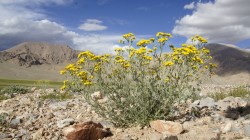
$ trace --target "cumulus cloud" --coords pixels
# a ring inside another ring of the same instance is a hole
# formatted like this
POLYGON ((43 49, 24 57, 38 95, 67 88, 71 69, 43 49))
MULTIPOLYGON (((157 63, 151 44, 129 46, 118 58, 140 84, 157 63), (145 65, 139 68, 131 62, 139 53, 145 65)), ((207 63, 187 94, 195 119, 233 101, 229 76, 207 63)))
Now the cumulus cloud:
POLYGON ((172 32, 177 35, 184 36, 188 38, 196 34, 199 34, 207 38, 208 38, 209 42, 217 42, 236 43, 246 39, 250 39, 250 7, 249 9, 250 1, 248 0, 215 0, 215 2, 201 3, 197 3, 196 6, 191 15, 187 15, 176 21, 176 24, 172 32))
POLYGON ((55 22, 53 22, 47 19, 48 17, 39 9, 38 11, 32 10, 37 6, 45 4, 56 4, 60 5, 65 4, 69 2, 68 0, 35 0, 37 1, 29 0, 21 0, 17 1, 11 0, 2 0, 0 3, 0 48, 4 49, 25 41, 43 41, 57 43, 65 43, 70 44, 74 43, 70 40, 76 33, 69 31, 63 26, 55 22))
POLYGON ((115 47, 119 47, 117 42, 118 42, 119 39, 121 39, 121 36, 117 35, 106 35, 92 34, 88 34, 86 35, 80 35, 74 38, 73 39, 74 42, 77 50, 91 50, 93 52, 102 54, 104 53, 108 53, 113 52, 113 51, 115 47))
POLYGON ((87 19, 83 24, 79 26, 79 29, 86 31, 98 31, 107 29, 107 26, 102 25, 103 22, 99 20, 95 19, 87 19))
POLYGON ((192 2, 191 3, 184 6, 184 9, 188 9, 191 10, 195 8, 195 4, 196 3, 192 2))
MULTIPOLYGON (((54 4, 61 5, 66 4, 71 0, 21 0, 17 1, 13 0, 1 0, 0 3, 0 50, 3 50, 22 42, 29 41, 48 42, 53 43, 66 44, 70 45, 73 49, 82 50, 90 50, 96 53, 107 53, 112 52, 113 48, 117 46, 115 42, 122 37, 119 35, 111 35, 85 34, 81 34, 71 31, 61 24, 53 21, 51 21, 51 17, 47 17, 46 12, 39 8, 43 5, 47 5, 54 4)), ((89 23, 101 24, 102 22, 94 19, 90 19, 86 21, 89 23)))

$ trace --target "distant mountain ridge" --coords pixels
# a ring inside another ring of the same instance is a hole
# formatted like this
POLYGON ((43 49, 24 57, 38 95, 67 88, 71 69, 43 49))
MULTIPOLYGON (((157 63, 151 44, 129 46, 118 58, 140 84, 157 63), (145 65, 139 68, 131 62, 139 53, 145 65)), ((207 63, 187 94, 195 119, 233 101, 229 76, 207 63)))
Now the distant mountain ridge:
MULTIPOLYGON (((33 66, 46 64, 53 65, 62 64, 64 65, 69 63, 76 62, 77 57, 80 52, 72 49, 67 45, 62 45, 45 43, 33 42, 25 42, 4 51, 0 51, 0 63, 9 63, 14 64, 17 66, 29 67, 33 66)), ((210 51, 213 57, 213 61, 219 65, 215 73, 222 76, 224 75, 241 73, 242 72, 246 72, 250 74, 250 51, 238 47, 233 45, 227 44, 210 43, 206 46, 210 51)))
POLYGON ((29 67, 33 65, 52 64, 56 64, 73 61, 77 59, 77 55, 81 52, 72 49, 67 45, 62 45, 45 43, 37 42, 24 42, 4 51, 0 51, 0 62, 4 62, 9 61, 13 63, 15 63, 21 66, 24 66, 29 67))
POLYGON ((213 55, 213 60, 218 64, 218 68, 217 69, 216 74, 220 75, 237 74, 235 73, 245 72, 250 73, 250 51, 238 47, 233 45, 228 44, 224 44, 212 43, 211 44, 207 44, 206 48, 210 50, 211 54, 212 57, 213 55))

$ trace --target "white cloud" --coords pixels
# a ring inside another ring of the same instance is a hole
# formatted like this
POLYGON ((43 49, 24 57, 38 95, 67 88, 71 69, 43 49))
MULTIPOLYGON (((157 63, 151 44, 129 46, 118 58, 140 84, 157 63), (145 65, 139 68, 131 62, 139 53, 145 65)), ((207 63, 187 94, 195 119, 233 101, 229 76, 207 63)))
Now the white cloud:
POLYGON ((83 24, 79 26, 79 29, 86 31, 98 31, 107 29, 107 26, 101 25, 103 22, 99 20, 95 19, 87 19, 83 24))
POLYGON ((250 39, 250 7, 249 9, 250 1, 248 0, 215 0, 215 2, 203 3, 197 3, 195 9, 191 15, 187 15, 176 21, 176 24, 172 32, 177 35, 184 36, 188 38, 196 34, 199 34, 207 38, 208 38, 209 42, 217 42, 236 43, 246 39, 250 39))
POLYGON ((90 34, 87 34, 83 35, 79 35, 73 38, 73 41, 75 45, 75 49, 80 50, 90 50, 93 52, 101 54, 105 53, 109 53, 113 52, 114 47, 117 47, 118 41, 122 37, 119 35, 108 35, 90 34))
POLYGON ((191 10, 195 8, 195 4, 196 3, 192 2, 191 3, 184 6, 184 9, 188 9, 191 10))
MULTIPOLYGON (((80 34, 69 30, 61 24, 50 20, 51 18, 47 16, 39 6, 50 3, 51 4, 56 4, 60 5, 63 4, 67 4, 68 0, 21 0, 17 1, 11 0, 0 0, 0 50, 6 49, 20 43, 27 41, 35 41, 42 42, 59 43, 66 44, 70 45, 73 49, 82 50, 90 50, 96 53, 108 53, 112 52, 113 48, 117 46, 118 42, 117 41, 121 39, 121 35, 111 35, 85 34, 80 34), (40 10, 35 11, 37 8, 40 10)), ((91 23, 101 24, 102 22, 98 20, 93 19, 89 19, 88 22, 91 23)))

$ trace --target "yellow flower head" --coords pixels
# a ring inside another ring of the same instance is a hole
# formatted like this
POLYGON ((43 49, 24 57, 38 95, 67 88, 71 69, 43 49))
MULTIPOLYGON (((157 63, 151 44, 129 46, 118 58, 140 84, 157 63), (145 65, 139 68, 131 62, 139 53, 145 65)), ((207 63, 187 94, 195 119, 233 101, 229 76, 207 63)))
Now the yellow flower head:
POLYGON ((167 61, 165 62, 164 63, 165 66, 171 66, 175 64, 171 61, 167 61))
POLYGON ((136 38, 134 34, 132 33, 126 33, 128 34, 124 34, 123 37, 125 39, 128 41, 134 41, 136 38))
POLYGON ((152 42, 156 41, 155 40, 155 38, 150 38, 149 40, 152 42))
POLYGON ((142 47, 147 47, 145 46, 151 43, 151 41, 149 40, 144 39, 140 40, 138 43, 137 41, 137 46, 142 47))
POLYGON ((161 37, 163 38, 159 38, 158 41, 160 43, 164 43, 169 39, 165 37, 161 37))
POLYGON ((65 70, 61 70, 60 73, 61 75, 62 73, 62 75, 66 73, 66 71, 65 70))

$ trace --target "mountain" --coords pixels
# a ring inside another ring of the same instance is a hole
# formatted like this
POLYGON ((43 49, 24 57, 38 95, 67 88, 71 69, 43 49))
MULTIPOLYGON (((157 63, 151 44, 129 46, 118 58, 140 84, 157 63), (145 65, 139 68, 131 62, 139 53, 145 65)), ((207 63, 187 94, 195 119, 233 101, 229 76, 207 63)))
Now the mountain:
POLYGON ((250 73, 250 51, 245 50, 247 49, 242 49, 236 46, 228 44, 223 44, 209 43, 211 44, 207 44, 206 48, 210 50, 211 54, 213 57, 214 62, 218 64, 218 67, 215 73, 222 76, 235 74, 243 72, 250 73))
POLYGON ((24 42, 4 51, 0 51, 0 63, 2 62, 6 62, 6 61, 22 66, 30 67, 34 65, 51 64, 57 64, 67 62, 69 62, 77 59, 77 56, 80 52, 72 49, 67 45, 59 45, 46 43, 32 42, 24 42))

